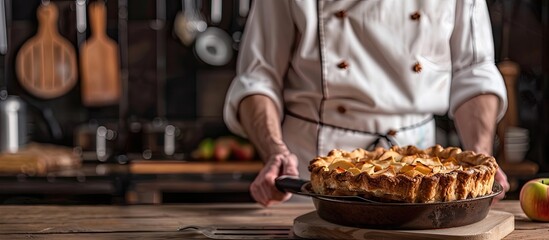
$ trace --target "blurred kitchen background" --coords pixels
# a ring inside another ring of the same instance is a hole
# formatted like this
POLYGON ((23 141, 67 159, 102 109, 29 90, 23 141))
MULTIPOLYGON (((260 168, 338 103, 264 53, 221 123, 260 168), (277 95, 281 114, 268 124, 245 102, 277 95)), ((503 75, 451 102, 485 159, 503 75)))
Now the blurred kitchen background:
MULTIPOLYGON (((248 142, 231 134, 222 121, 222 107, 226 91, 234 75, 240 40, 252 0, 115 0, 101 1, 79 0, 26 1, 0 0, 0 98, 0 147, 0 204, 154 204, 184 202, 251 202, 247 187, 263 165, 248 142), (40 34, 44 32, 56 32, 60 34, 40 34)), ((500 125, 494 149, 500 164, 510 177, 512 190, 507 197, 516 199, 521 184, 534 177, 548 176, 549 167, 549 2, 541 0, 487 0, 492 20, 497 62, 509 88, 510 110, 500 125)), ((443 145, 461 145, 448 116, 437 116, 438 140, 443 145)))

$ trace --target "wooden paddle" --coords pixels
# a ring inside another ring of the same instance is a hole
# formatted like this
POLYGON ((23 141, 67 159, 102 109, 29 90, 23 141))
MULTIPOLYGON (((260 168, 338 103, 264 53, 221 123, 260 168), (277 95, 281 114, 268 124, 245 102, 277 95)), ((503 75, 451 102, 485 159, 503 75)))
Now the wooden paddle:
POLYGON ((106 8, 104 2, 94 2, 89 5, 88 14, 90 19, 91 31, 91 37, 81 46, 80 55, 82 101, 85 106, 103 106, 118 103, 121 95, 120 68, 118 47, 116 43, 106 35, 106 8))
POLYGON ((17 55, 16 60, 16 73, 19 81, 26 90, 35 96, 47 99, 58 97, 65 94, 75 85, 77 77, 77 67, 75 50, 71 43, 60 35, 57 29, 58 9, 51 1, 49 4, 39 6, 37 10, 37 16, 39 24, 37 34, 24 43, 17 55))

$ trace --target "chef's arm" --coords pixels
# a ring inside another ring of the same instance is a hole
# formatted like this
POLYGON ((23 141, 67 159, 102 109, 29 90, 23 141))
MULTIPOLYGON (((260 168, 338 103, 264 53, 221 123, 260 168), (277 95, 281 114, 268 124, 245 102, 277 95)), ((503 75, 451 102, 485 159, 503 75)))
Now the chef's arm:
POLYGON ((462 142, 464 149, 471 150, 481 153, 492 155, 493 140, 495 133, 497 122, 497 117, 499 106, 499 98, 492 94, 483 94, 472 98, 466 101, 457 108, 454 114, 454 121, 462 142))
MULTIPOLYGON (((463 146, 466 150, 470 150, 481 153, 492 155, 492 149, 494 136, 497 123, 497 118, 500 101, 496 95, 490 94, 483 94, 472 98, 466 101, 457 108, 454 115, 454 121, 462 142, 463 146)), ((509 190, 510 186, 505 173, 499 167, 494 180, 501 184, 505 192, 509 190)), ((503 193, 497 196, 496 200, 501 199, 506 195, 503 193)))
POLYGON ((255 146, 259 152, 262 158, 266 160, 270 156, 276 154, 289 152, 282 138, 281 125, 279 113, 275 104, 270 98, 264 95, 257 94, 248 96, 241 101, 238 112, 239 120, 247 136, 255 146))
POLYGON ((290 152, 284 143, 282 136, 280 114, 274 102, 268 97, 264 95, 250 95, 242 100, 239 105, 238 112, 239 120, 248 137, 256 147, 265 163, 264 166, 250 186, 250 192, 253 198, 259 203, 265 206, 269 206, 275 203, 285 201, 289 199, 292 194, 279 192, 275 186, 275 179, 282 175, 298 176, 298 172, 297 167, 298 161, 296 156, 290 152))

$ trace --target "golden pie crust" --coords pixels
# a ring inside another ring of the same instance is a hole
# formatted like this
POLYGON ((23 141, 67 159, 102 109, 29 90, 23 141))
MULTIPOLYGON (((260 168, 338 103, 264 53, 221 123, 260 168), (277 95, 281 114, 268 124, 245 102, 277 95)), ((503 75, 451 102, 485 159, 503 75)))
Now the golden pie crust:
POLYGON ((427 202, 444 202, 477 197, 491 193, 494 180, 498 165, 494 157, 469 151, 463 151, 459 148, 453 147, 444 148, 439 145, 422 150, 412 146, 401 147, 395 146, 389 149, 377 148, 373 151, 359 149, 349 152, 337 149, 330 151, 327 156, 320 156, 310 161, 311 183, 312 189, 315 193, 325 195, 358 195, 383 201, 396 202, 422 203, 427 202))

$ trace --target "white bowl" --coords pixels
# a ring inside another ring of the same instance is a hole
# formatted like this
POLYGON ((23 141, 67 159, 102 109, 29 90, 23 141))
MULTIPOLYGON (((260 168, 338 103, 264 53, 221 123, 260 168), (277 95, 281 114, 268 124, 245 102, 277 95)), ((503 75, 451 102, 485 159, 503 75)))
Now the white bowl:
POLYGON ((505 160, 508 162, 515 163, 523 161, 526 155, 527 151, 528 150, 524 150, 514 151, 506 150, 505 153, 505 160))
POLYGON ((529 130, 524 128, 516 127, 510 127, 506 129, 505 136, 506 138, 513 137, 528 137, 529 135, 529 130))
POLYGON ((527 151, 529 148, 529 143, 508 143, 508 141, 505 145, 504 149, 511 151, 527 151))
POLYGON ((512 144, 521 143, 528 143, 529 141, 529 137, 527 136, 522 136, 520 137, 507 137, 504 139, 505 143, 514 143, 512 144))

